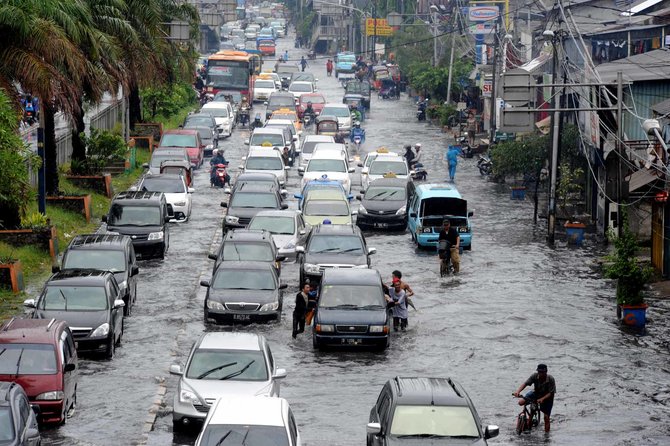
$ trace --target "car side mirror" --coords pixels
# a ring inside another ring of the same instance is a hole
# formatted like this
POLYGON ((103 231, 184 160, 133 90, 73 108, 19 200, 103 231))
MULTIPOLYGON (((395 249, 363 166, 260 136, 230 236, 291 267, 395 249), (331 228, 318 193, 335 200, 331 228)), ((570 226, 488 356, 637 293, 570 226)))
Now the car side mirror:
POLYGON ((283 290, 283 289, 287 289, 288 285, 289 284, 283 283, 281 283, 278 288, 278 289, 283 290))
POLYGON ((362 196, 360 195, 356 195, 356 199, 360 201, 361 199, 362 201, 362 196))
POLYGON ((139 267, 137 265, 133 265, 132 267, 131 265, 131 276, 134 276, 139 274, 139 267))
POLYGON ((249 145, 250 144, 250 140, 249 139, 245 139, 244 142, 245 145, 249 145))
POLYGON ((238 170, 244 170, 244 165, 239 165, 238 168, 238 170))
POLYGON ((195 192, 195 188, 191 187, 188 187, 187 189, 187 193, 191 194, 195 192))
POLYGON ((171 364, 169 368, 169 373, 173 375, 177 375, 179 376, 183 375, 183 371, 181 365, 177 364, 171 364))
POLYGON ((369 168, 367 167, 363 167, 361 170, 361 174, 368 174, 369 170, 369 168))
POLYGON ((290 170, 290 166, 286 166, 285 165, 284 170, 290 170))
POLYGON ((368 255, 372 255, 376 253, 377 252, 376 248, 368 248, 368 255))
POLYGON ((408 215, 412 218, 416 218, 417 216, 417 214, 413 212, 412 212, 408 215))
POLYGON ((355 210, 351 212, 351 216, 353 216, 358 215, 358 211, 356 210, 355 210))
POLYGON ((348 173, 353 173, 355 172, 355 168, 352 167, 348 169, 348 173))
POLYGON ((484 437, 485 439, 489 439, 495 437, 499 435, 499 427, 496 425, 487 425, 485 429, 484 437))
POLYGON ((410 170, 409 173, 410 177, 411 176, 415 175, 416 172, 414 170, 410 170))
POLYGON ((143 168, 148 169, 149 167, 149 163, 143 163, 142 166, 143 168))
POLYGON ((221 202, 220 205, 221 207, 226 208, 228 207, 228 203, 224 202, 221 202))
POLYGON ((225 187, 224 190, 224 194, 231 194, 232 192, 231 188, 229 187, 225 187))
POLYGON ((299 235, 304 235, 306 234, 306 230, 305 229, 301 229, 299 232, 299 235))
POLYGON ((218 258, 219 257, 215 254, 210 253, 209 255, 208 253, 208 259, 216 261, 218 258))
POLYGON ((363 167, 363 163, 362 162, 358 162, 360 163, 357 163, 357 166, 362 168, 363 167))
POLYGON ((101 221, 105 223, 107 223, 108 219, 107 220, 107 215, 102 215, 101 217, 101 221))
POLYGON ((164 222, 167 223, 170 221, 171 217, 169 216, 165 216, 164 218, 164 222))
POLYGON ((131 186, 128 188, 128 192, 129 191, 135 192, 138 191, 138 186, 131 186))
POLYGON ((354 162, 354 158, 349 158, 348 161, 348 163, 353 163, 354 162))
POLYGON ((35 299, 25 299, 23 303, 24 306, 30 308, 36 308, 35 299))
POLYGON ((283 210, 288 209, 288 204, 284 203, 282 203, 280 207, 283 210))
POLYGON ((280 194, 283 198, 287 198, 288 196, 288 191, 286 189, 282 189, 280 190, 280 194))
POLYGON ((303 196, 300 194, 296 193, 292 196, 295 196, 293 197, 299 200, 302 200, 303 196))
POLYGON ((76 368, 76 364, 72 363, 67 363, 66 365, 65 363, 64 369, 63 367, 64 372, 70 372, 75 370, 76 368))
POLYGON ((474 215, 474 211, 468 211, 467 216, 469 217, 473 217, 474 215))
POLYGON ((366 431, 368 434, 377 435, 381 433, 381 424, 379 423, 368 423, 366 427, 366 431))
POLYGON ((299 245, 295 247, 296 254, 297 253, 304 253, 305 251, 305 247, 303 246, 299 246, 299 245))
POLYGON ((205 280, 201 280, 200 283, 201 286, 208 288, 210 287, 210 281, 205 280))
POLYGON ((275 379, 282 379, 286 377, 287 376, 287 372, 286 370, 282 368, 277 368, 273 375, 274 380, 275 379))
POLYGON ((52 265, 51 271, 53 272, 51 273, 56 273, 60 271, 62 269, 57 265, 52 265))
POLYGON ((121 308, 125 306, 125 301, 124 303, 123 299, 117 299, 115 300, 114 301, 113 308, 116 309, 121 308))
POLYGON ((268 102, 266 101, 262 103, 264 104, 262 105, 267 106, 268 104, 268 102))

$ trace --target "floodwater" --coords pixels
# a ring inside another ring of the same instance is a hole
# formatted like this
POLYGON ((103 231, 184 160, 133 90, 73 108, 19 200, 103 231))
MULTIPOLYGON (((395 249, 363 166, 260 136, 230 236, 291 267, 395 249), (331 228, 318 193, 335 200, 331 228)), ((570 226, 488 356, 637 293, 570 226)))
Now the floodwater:
MULTIPOLYGON (((616 325, 613 284, 602 279, 595 264, 603 249, 588 240, 582 248, 570 248, 559 241, 555 247, 546 246, 544 222, 534 227, 531 202, 510 201, 509 190, 481 178, 472 159, 460 162, 455 183, 473 211, 473 251, 463 253, 460 275, 440 279, 437 258, 432 252, 416 251, 408 233, 368 233, 368 245, 378 248, 371 264, 389 281, 391 271, 398 268, 415 291, 417 311, 411 310, 408 333, 393 333, 392 346, 384 353, 355 351, 317 352, 312 349, 310 329, 296 340, 291 339, 291 313, 298 286, 298 267, 291 263, 282 268, 282 279, 290 284, 285 293, 284 317, 279 324, 238 327, 214 327, 203 324, 204 289, 197 284, 210 276, 212 265, 206 256, 220 240, 222 190, 208 187, 208 174, 203 170, 196 175, 192 220, 171 227, 171 248, 165 261, 141 262, 137 303, 132 316, 126 320, 123 343, 112 362, 94 358, 82 358, 77 411, 65 426, 45 432, 45 445, 190 445, 196 436, 173 435, 171 409, 177 379, 168 373, 170 364, 185 360, 191 345, 204 330, 236 330, 257 332, 267 336, 279 367, 289 370, 280 390, 293 409, 305 445, 363 445, 369 411, 385 381, 396 376, 451 376, 467 390, 485 424, 500 425, 500 435, 488 444, 513 445, 606 445, 670 444, 670 387, 668 301, 650 301, 648 334, 640 336, 623 331, 616 325), (540 362, 546 363, 557 384, 551 433, 547 436, 540 429, 519 437, 514 433, 514 420, 519 409, 511 395, 540 362), (150 412, 159 407, 155 422, 150 412)), ((398 101, 373 100, 371 112, 363 125, 368 134, 363 151, 385 146, 399 151, 403 144, 422 142, 429 181, 443 182, 447 175, 444 153, 450 138, 437 128, 416 121, 414 103, 405 95, 398 101)), ((334 78, 327 78, 323 58, 308 67, 319 77, 319 88, 331 102, 341 102, 342 89, 334 78)), ((242 142, 249 132, 239 128, 223 143, 232 171, 246 151, 242 142)), ((280 50, 288 49, 292 57, 297 56, 292 37, 280 41, 280 50)), ((300 182, 295 168, 290 172, 289 193, 296 192, 300 182)))

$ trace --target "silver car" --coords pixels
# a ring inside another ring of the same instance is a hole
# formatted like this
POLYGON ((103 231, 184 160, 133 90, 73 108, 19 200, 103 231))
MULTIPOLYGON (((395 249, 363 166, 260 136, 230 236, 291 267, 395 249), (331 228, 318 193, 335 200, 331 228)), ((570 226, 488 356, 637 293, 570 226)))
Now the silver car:
POLYGON ((218 332, 210 332, 202 335, 192 348, 185 367, 180 364, 173 364, 170 368, 170 373, 181 376, 174 398, 173 411, 173 431, 179 431, 194 422, 204 421, 210 408, 218 398, 233 395, 264 396, 278 397, 280 392, 279 380, 286 377, 286 370, 276 367, 270 348, 264 336, 250 333, 218 332))
POLYGON ((266 230, 272 234, 272 238, 278 250, 278 254, 289 259, 296 259, 296 246, 301 244, 301 243, 311 228, 311 226, 305 223, 302 212, 294 210, 268 210, 266 211, 261 211, 254 216, 248 226, 248 229, 261 229, 266 230))

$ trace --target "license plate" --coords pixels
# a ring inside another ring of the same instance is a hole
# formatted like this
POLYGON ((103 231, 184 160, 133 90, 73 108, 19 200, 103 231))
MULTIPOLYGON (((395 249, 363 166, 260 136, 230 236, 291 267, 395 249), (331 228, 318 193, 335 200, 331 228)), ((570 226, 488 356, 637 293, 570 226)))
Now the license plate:
POLYGON ((234 314, 233 317, 234 321, 235 320, 247 321, 250 320, 250 315, 246 314, 234 314))
POLYGON ((386 228, 388 227, 388 223, 374 223, 374 227, 379 228, 386 228))
POLYGON ((362 339, 355 338, 353 339, 343 339, 341 340, 342 344, 349 345, 358 345, 362 344, 362 339))

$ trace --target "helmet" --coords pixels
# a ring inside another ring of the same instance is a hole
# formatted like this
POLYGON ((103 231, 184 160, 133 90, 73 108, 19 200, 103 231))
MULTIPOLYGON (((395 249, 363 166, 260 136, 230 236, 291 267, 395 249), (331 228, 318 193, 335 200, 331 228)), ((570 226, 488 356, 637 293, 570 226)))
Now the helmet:
POLYGON ((218 154, 218 149, 213 149, 212 152, 212 156, 214 156, 218 154))
POLYGON ((356 128, 360 128, 360 122, 355 122, 355 126, 356 128))
POLYGON ((417 149, 420 149, 421 147, 421 143, 416 143, 414 147, 417 149))
POLYGON ((311 106, 312 104, 309 100, 307 103, 308 106, 311 106))

